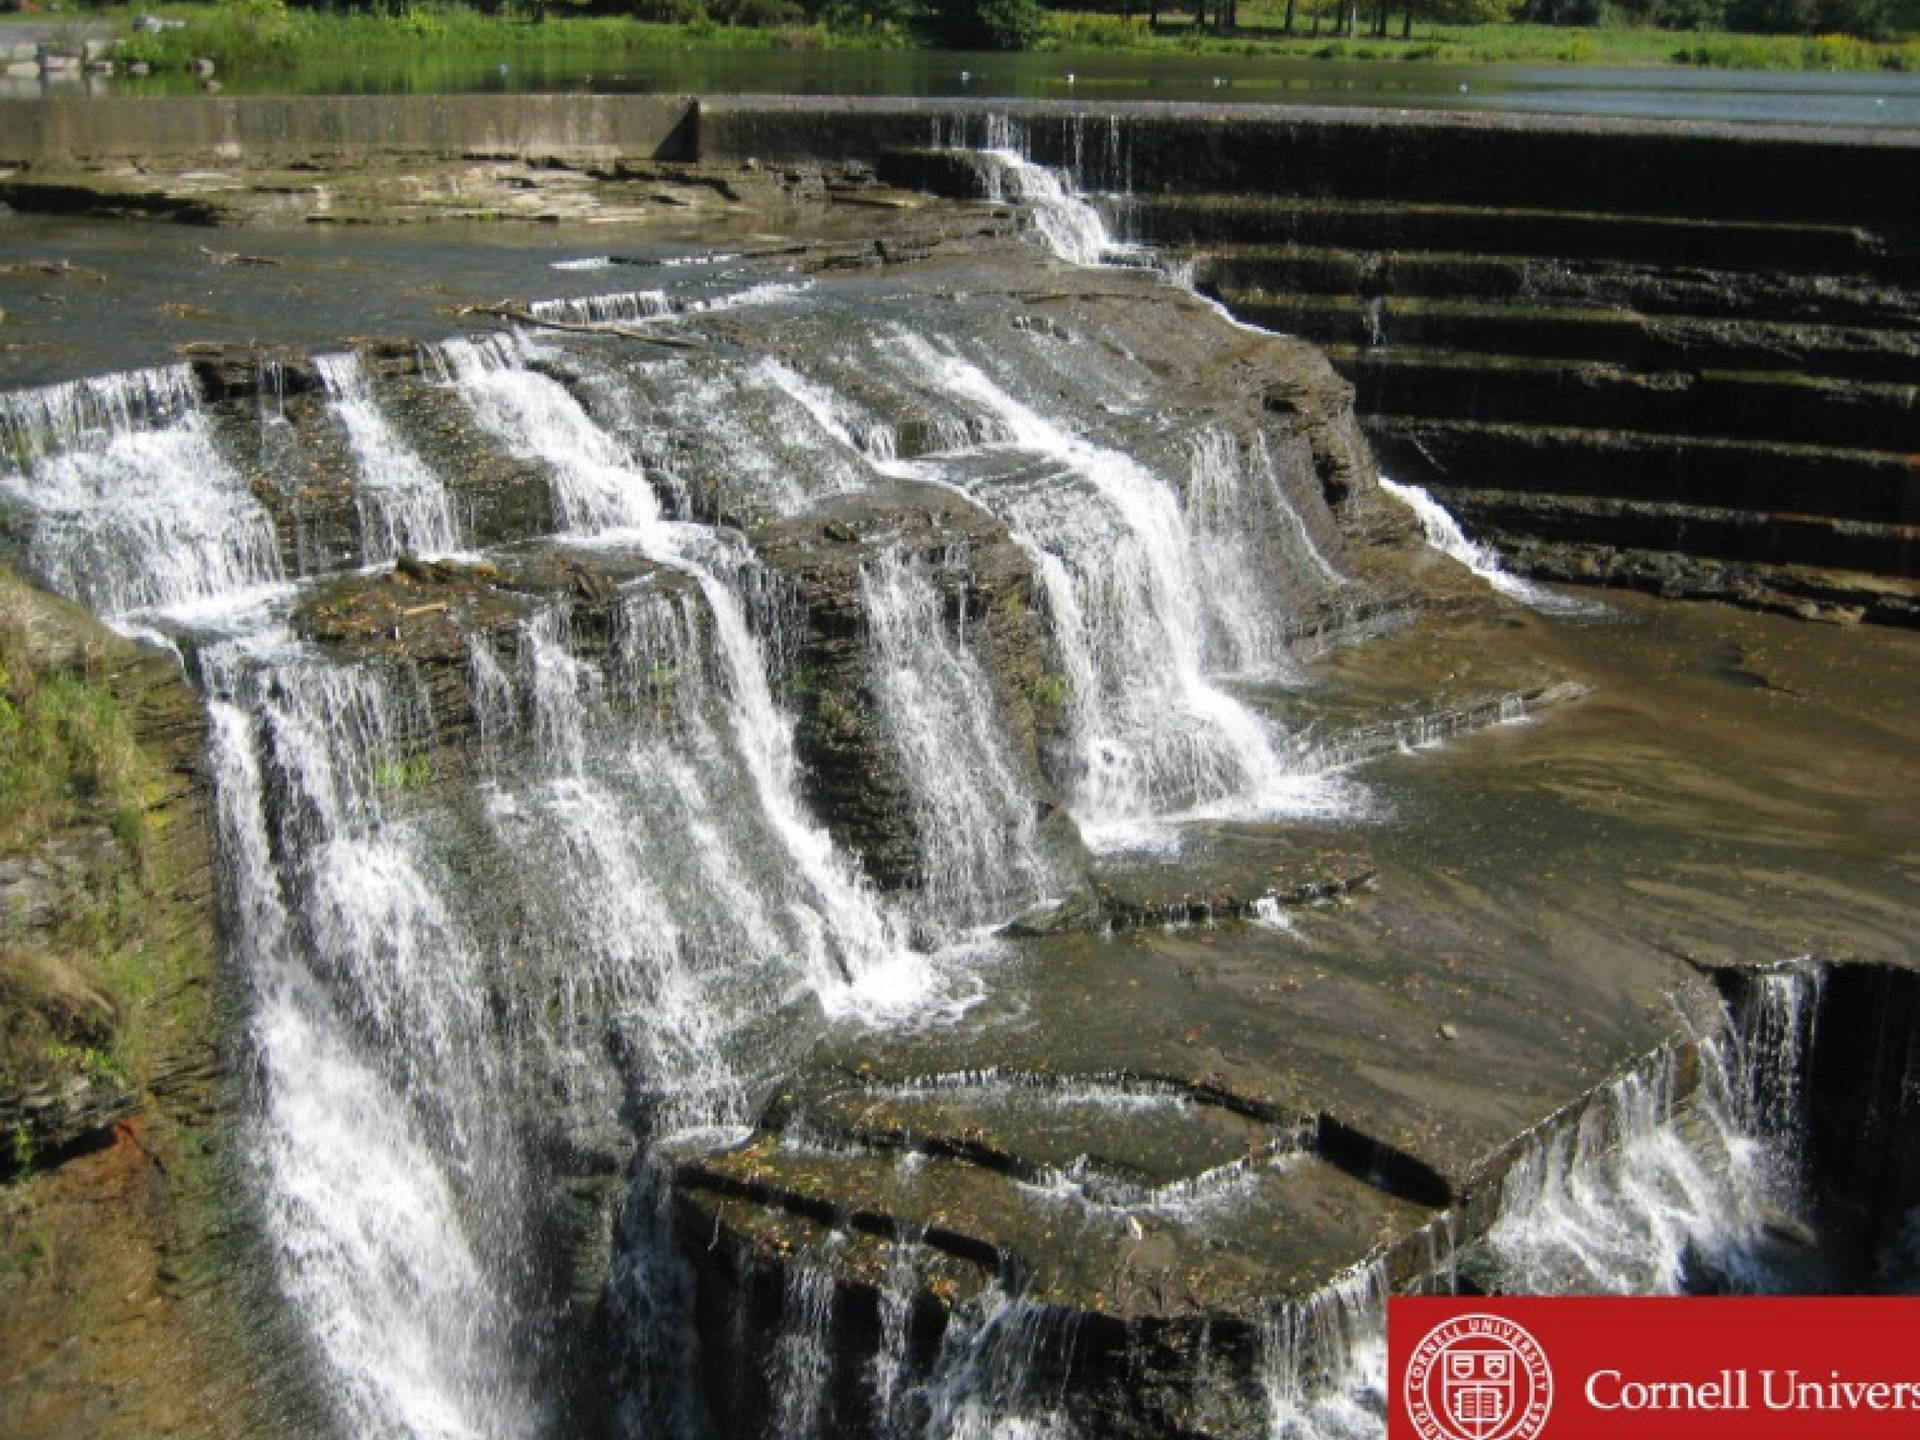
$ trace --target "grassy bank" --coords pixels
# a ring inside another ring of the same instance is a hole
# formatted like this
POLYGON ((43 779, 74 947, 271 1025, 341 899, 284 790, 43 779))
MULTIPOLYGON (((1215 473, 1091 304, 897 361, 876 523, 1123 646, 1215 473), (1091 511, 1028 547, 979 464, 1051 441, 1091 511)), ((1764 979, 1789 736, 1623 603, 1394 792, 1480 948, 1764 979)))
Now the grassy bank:
MULTIPOLYGON (((652 0, 648 13, 660 18, 484 15, 459 4, 420 4, 393 15, 290 9, 278 0, 240 0, 225 4, 183 4, 43 12, 30 17, 43 24, 63 17, 110 22, 127 38, 122 59, 145 61, 161 72, 182 72, 194 57, 209 56, 228 77, 285 77, 296 85, 302 73, 365 64, 419 71, 419 89, 431 89, 436 75, 481 62, 585 71, 651 52, 899 49, 915 43, 907 27, 846 5, 847 23, 766 23, 799 10, 778 0, 652 0), (182 24, 160 34, 134 33, 133 19, 150 11, 182 24)), ((1397 14, 1388 37, 1335 37, 1329 13, 1316 22, 1310 4, 1297 4, 1294 33, 1285 32, 1285 0, 1242 0, 1235 32, 1222 36, 1192 25, 1169 4, 1164 23, 1100 11, 1048 11, 1039 48, 1054 50, 1569 66, 1703 66, 1744 69, 1920 72, 1920 38, 1873 43, 1846 36, 1776 36, 1618 26, 1583 28, 1519 24, 1454 25, 1420 21, 1402 38, 1397 14)))
POLYGON ((222 70, 288 72, 318 60, 335 65, 370 60, 431 62, 456 58, 573 59, 602 63, 648 52, 691 49, 765 51, 787 48, 899 48, 908 40, 897 27, 869 26, 840 31, 823 25, 720 25, 690 2, 685 20, 662 22, 623 17, 569 17, 540 20, 481 14, 462 5, 420 5, 397 15, 288 9, 266 0, 237 5, 159 6, 154 13, 185 24, 159 34, 133 34, 134 10, 121 17, 127 60, 144 60, 158 67, 181 66, 195 56, 211 57, 222 70))
POLYGON ((218 976, 205 817, 192 776, 205 722, 171 661, 109 633, 72 605, 30 587, 0 565, 0 1354, 19 1358, 0 1409, 0 1430, 52 1440, 131 1440, 163 1433, 243 1440, 266 1403, 263 1375, 249 1348, 256 1328, 238 1306, 244 1229, 238 1222, 221 1060, 229 1023, 218 976))
POLYGON ((1063 49, 1106 49, 1413 62, 1635 67, 1678 65, 1744 69, 1920 72, 1920 39, 1872 43, 1846 36, 1755 35, 1705 31, 1683 32, 1646 27, 1567 27, 1520 24, 1447 25, 1417 22, 1404 38, 1396 16, 1389 37, 1335 37, 1324 20, 1317 33, 1303 8, 1296 16, 1294 34, 1284 33, 1285 5, 1242 4, 1238 33, 1224 37, 1178 25, 1150 29, 1144 19, 1094 13, 1062 13, 1052 16, 1052 44, 1063 49))

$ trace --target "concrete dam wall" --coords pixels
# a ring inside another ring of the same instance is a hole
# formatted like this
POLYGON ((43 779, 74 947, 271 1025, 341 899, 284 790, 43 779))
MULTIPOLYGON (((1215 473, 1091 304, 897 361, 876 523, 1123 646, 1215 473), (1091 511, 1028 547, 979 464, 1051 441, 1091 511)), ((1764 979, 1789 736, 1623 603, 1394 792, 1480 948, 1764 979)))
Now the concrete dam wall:
MULTIPOLYGON (((1803 613, 1912 623, 1920 525, 1920 226, 1912 214, 1920 141, 1898 133, 1355 110, 750 97, 458 96, 0 102, 0 198, 22 207, 84 207, 87 194, 54 183, 70 166, 179 161, 288 165, 372 157, 512 157, 575 167, 631 163, 782 167, 863 161, 895 185, 967 192, 978 178, 925 158, 940 147, 1008 139, 1102 195, 1117 230, 1159 248, 1244 319, 1319 342, 1354 388, 1368 435, 1389 474, 1432 488, 1475 536, 1497 543, 1517 569, 1555 578, 1724 597, 1803 613)), ((120 196, 125 209, 217 219, 153 196, 120 196)))

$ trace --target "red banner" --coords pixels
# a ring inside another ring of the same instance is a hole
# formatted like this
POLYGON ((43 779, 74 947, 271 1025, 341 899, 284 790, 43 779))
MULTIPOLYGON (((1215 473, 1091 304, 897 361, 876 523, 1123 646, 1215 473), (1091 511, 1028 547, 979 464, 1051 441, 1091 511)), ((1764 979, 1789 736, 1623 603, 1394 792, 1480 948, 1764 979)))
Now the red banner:
POLYGON ((1388 1440, 1815 1440, 1868 1440, 1920 1436, 1920 1298, 1507 1298, 1393 1297, 1389 1303, 1388 1440))

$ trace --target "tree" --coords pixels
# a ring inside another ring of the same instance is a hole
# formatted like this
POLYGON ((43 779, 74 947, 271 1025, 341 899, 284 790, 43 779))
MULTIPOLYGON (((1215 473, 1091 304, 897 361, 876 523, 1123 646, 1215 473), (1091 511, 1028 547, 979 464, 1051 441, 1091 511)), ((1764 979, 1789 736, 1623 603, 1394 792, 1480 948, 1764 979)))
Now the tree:
POLYGON ((929 0, 925 12, 926 26, 937 43, 956 49, 1018 50, 1032 47, 1045 33, 1045 15, 1038 0, 929 0))

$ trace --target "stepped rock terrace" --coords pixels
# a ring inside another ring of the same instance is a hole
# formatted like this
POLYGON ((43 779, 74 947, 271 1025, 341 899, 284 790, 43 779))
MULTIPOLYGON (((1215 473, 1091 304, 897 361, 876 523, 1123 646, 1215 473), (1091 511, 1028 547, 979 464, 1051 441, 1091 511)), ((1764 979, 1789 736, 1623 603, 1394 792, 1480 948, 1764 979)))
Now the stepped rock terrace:
MULTIPOLYGON (((1595 160, 1589 193, 1561 162, 1584 145, 1624 145, 1653 176, 1701 167, 1703 202, 1763 173, 1802 179, 1809 223, 1709 216, 1727 234, 1860 230, 1874 255, 1908 243, 1896 202, 1848 197, 1911 162, 1900 140, 1423 120, 1069 112, 545 97, 525 102, 184 102, 118 134, 114 107, 37 110, 3 194, 9 289, 0 414, 0 551, 16 570, 177 656, 206 713, 206 805, 239 1015, 228 1045, 244 1255, 279 1325, 226 1382, 298 1396, 299 1423, 351 1434, 1342 1436, 1379 1433, 1381 1303, 1390 1288, 1705 1290, 1907 1285, 1920 1171, 1913 1135, 1914 633, 1486 580, 1429 547, 1368 449, 1393 433, 1310 344, 1237 323, 1013 151, 1050 159, 1248 316, 1231 265, 1269 263, 1257 226, 1313 210, 1278 191, 1288 172, 1356 227, 1394 214, 1397 186, 1443 184, 1434 146, 1499 157, 1460 214, 1534 177, 1529 221, 1604 199, 1653 237, 1686 222, 1595 160), (1178 227, 1239 206, 1247 227, 1202 241, 1178 227), (100 226, 108 212, 246 227, 100 226), (455 223, 480 215, 553 221, 522 232, 455 223), (406 232, 308 223, 402 218, 406 232)), ((1900 620, 1905 572, 1857 551, 1851 580, 1778 556, 1725 582, 1764 611, 1805 603, 1900 620)), ((1748 561, 1707 552, 1660 562, 1679 581, 1748 561)), ((1897 307, 1862 352, 1906 344, 1897 307)))

